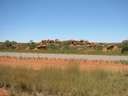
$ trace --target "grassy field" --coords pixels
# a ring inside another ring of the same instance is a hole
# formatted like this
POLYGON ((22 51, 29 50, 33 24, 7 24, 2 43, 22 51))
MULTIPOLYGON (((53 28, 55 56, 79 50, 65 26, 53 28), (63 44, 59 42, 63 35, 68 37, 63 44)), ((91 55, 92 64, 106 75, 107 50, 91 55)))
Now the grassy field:
POLYGON ((0 65, 0 78, 1 84, 3 80, 4 82, 4 86, 2 87, 6 89, 10 92, 11 96, 128 96, 128 72, 126 71, 121 72, 98 70, 85 71, 81 71, 77 65, 78 64, 72 64, 69 68, 62 70, 64 69, 61 69, 53 67, 44 69, 36 70, 25 68, 12 68, 5 66, 0 65))

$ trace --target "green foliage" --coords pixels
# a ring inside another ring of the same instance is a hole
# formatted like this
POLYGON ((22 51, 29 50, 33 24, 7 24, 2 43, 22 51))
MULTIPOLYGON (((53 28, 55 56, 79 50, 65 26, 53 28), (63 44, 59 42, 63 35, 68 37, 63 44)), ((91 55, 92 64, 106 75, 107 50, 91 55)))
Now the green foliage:
POLYGON ((128 52, 128 40, 124 40, 122 43, 122 48, 121 53, 128 52))
POLYGON ((12 46, 13 45, 18 43, 15 41, 11 41, 12 46))
POLYGON ((124 40, 123 42, 122 40, 122 48, 128 47, 128 40, 124 40))
POLYGON ((6 47, 10 47, 12 45, 10 41, 8 40, 7 39, 4 43, 4 44, 6 47))
POLYGON ((4 42, 4 46, 9 48, 10 46, 10 48, 14 45, 18 43, 14 41, 5 40, 7 41, 4 42))
POLYGON ((54 50, 60 49, 58 48, 60 47, 54 44, 50 44, 49 46, 48 44, 48 48, 54 50))
POLYGON ((31 41, 30 39, 29 44, 30 49, 34 49, 36 47, 36 43, 35 42, 34 43, 32 39, 31 41))

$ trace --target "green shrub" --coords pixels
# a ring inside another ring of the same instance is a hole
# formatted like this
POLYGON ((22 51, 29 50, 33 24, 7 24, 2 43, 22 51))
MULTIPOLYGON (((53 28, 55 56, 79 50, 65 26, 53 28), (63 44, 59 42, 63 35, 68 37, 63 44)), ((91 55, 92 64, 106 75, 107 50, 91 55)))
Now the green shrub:
POLYGON ((29 44, 30 49, 34 49, 35 48, 37 44, 34 42, 32 41, 34 40, 30 40, 28 46, 29 44))
POLYGON ((123 42, 122 40, 122 48, 121 53, 128 52, 128 40, 124 40, 123 42))

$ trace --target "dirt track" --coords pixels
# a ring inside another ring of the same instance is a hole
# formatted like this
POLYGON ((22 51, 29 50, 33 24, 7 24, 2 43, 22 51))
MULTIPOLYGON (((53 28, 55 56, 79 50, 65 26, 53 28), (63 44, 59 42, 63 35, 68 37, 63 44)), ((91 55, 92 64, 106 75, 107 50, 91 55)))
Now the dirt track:
POLYGON ((108 55, 110 56, 106 55, 81 55, 69 54, 71 55, 67 54, 53 54, 39 53, 25 53, 11 52, 0 52, 0 56, 7 56, 22 57, 34 57, 34 58, 38 57, 45 58, 56 58, 65 59, 69 59, 84 60, 98 60, 113 61, 128 60, 128 56, 112 56, 108 55))

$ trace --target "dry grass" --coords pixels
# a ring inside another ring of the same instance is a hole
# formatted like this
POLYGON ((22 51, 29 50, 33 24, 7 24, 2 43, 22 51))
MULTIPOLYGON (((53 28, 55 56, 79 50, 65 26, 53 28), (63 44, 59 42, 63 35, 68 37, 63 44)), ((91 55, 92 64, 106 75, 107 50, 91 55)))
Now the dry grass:
POLYGON ((3 88, 7 90, 6 92, 10 93, 10 96, 127 96, 128 94, 128 65, 123 61, 119 62, 105 61, 100 61, 76 60, 57 59, 41 58, 28 58, 18 57, 20 58, 12 57, 0 57, 0 81, 4 81, 4 85, 3 88))
POLYGON ((25 68, 12 68, 5 66, 0 66, 0 81, 4 81, 5 82, 5 86, 4 87, 10 94, 10 96, 127 96, 128 94, 128 73, 127 71, 117 72, 101 70, 91 70, 81 71, 77 65, 76 64, 72 64, 70 67, 64 70, 63 70, 60 68, 55 68, 55 67, 36 70, 25 68))

